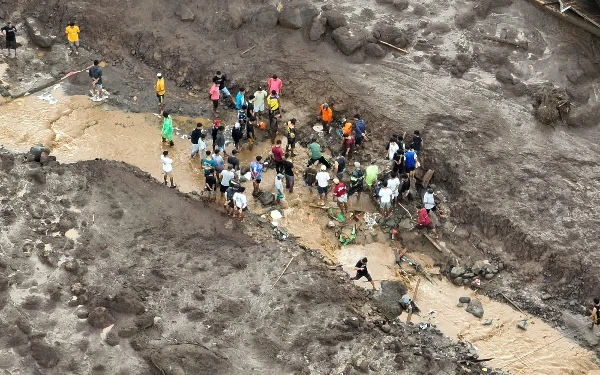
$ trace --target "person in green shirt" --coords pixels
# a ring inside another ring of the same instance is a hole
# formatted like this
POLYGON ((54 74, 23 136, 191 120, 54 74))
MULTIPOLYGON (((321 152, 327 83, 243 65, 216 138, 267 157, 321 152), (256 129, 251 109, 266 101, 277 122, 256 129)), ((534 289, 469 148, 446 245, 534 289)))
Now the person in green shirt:
POLYGON ((311 143, 307 147, 307 154, 309 155, 309 159, 307 165, 309 167, 318 162, 324 165, 328 168, 331 168, 331 163, 322 155, 321 150, 321 145, 317 142, 317 138, 313 137, 311 143))
POLYGON ((168 112, 164 110, 163 115, 163 125, 161 133, 162 135, 162 141, 163 143, 167 141, 169 142, 170 146, 174 146, 173 137, 173 130, 172 119, 168 112))
POLYGON ((366 176, 365 180, 368 186, 372 187, 374 183, 377 179, 379 172, 378 166, 376 165, 374 161, 373 161, 369 167, 367 167, 366 172, 366 176))

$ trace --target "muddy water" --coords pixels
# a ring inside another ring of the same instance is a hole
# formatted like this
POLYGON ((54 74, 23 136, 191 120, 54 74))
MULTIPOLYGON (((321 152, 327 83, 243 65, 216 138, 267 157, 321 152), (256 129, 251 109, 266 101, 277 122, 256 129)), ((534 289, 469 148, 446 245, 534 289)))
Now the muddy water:
MULTIPOLYGON (((495 358, 487 362, 495 368, 502 368, 518 375, 600 374, 600 369, 595 363, 594 353, 581 347, 563 336, 557 331, 537 318, 528 317, 506 305, 476 294, 468 288, 458 288, 445 280, 434 276, 437 286, 424 279, 420 282, 416 303, 422 312, 421 317, 413 317, 412 321, 416 323, 433 323, 448 336, 454 339, 468 341, 479 349, 480 358, 495 358), (479 319, 457 306, 459 297, 467 296, 481 301, 485 311, 484 317, 479 319), (527 332, 517 328, 517 323, 527 317, 529 325, 527 332), (492 325, 483 326, 482 322, 492 319, 492 325)), ((338 253, 338 258, 346 270, 351 269, 361 256, 367 256, 370 274, 374 275, 377 283, 383 279, 399 279, 397 268, 393 266, 395 258, 391 248, 380 243, 367 246, 349 246, 341 248, 338 253)), ((408 253, 408 256, 424 265, 432 274, 436 273, 432 260, 425 255, 408 253)), ((411 277, 411 290, 408 297, 413 297, 416 281, 416 277, 411 277)), ((364 280, 354 282, 359 286, 370 288, 370 284, 364 280)))

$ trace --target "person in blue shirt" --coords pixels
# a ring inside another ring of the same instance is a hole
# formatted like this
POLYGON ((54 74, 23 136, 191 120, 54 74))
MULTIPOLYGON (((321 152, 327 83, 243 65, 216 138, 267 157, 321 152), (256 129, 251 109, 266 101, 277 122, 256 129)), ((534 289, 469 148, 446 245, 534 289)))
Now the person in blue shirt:
POLYGON ((361 145, 366 134, 366 125, 365 121, 360 118, 362 117, 358 114, 354 114, 354 118, 356 122, 355 125, 355 145, 359 146, 360 145, 361 145))
POLYGON ((243 87, 242 86, 239 90, 239 91, 236 96, 236 108, 239 112, 241 110, 243 105, 246 103, 245 100, 245 88, 243 87))
POLYGON ((414 178, 414 172, 416 168, 416 166, 417 156, 415 152, 412 143, 407 150, 404 155, 405 161, 405 165, 406 173, 408 173, 410 179, 414 178))
POLYGON ((255 196, 259 193, 259 189, 262 178, 263 169, 262 156, 256 156, 256 160, 251 163, 250 166, 251 176, 253 183, 253 196, 255 196))

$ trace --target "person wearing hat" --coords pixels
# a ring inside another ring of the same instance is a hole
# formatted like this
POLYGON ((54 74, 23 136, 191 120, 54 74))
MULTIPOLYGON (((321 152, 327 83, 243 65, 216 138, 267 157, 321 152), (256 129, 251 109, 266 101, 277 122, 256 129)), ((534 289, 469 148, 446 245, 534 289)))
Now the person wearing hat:
POLYGON ((323 128, 323 132, 328 135, 331 122, 332 122, 333 116, 331 107, 326 103, 323 103, 320 107, 320 116, 323 128))
POLYGON ((348 209, 347 203, 348 201, 348 197, 347 190, 345 184, 337 178, 333 178, 334 187, 332 192, 333 200, 337 202, 339 208, 340 208, 342 215, 345 215, 348 209))
POLYGON ((371 276, 368 271, 367 267, 367 263, 368 259, 365 257, 358 261, 354 268, 357 272, 356 276, 350 279, 353 280, 358 280, 364 277, 369 281, 372 285, 373 290, 376 291, 377 290, 371 276))
POLYGON ((324 205, 324 198, 328 192, 328 188, 329 180, 331 179, 329 173, 325 170, 327 169, 325 165, 322 165, 319 172, 316 175, 316 179, 318 187, 319 201, 319 205, 324 205))
POLYGON ((264 113, 265 109, 265 105, 268 94, 266 90, 261 86, 259 86, 257 90, 257 91, 254 92, 254 108, 255 116, 260 120, 262 114, 264 113))
POLYGON ((281 204, 281 201, 286 199, 285 198, 283 180, 284 176, 281 172, 276 175, 275 184, 274 182, 275 188, 275 195, 276 199, 275 199, 277 204, 281 204))
POLYGON ((234 216, 235 210, 233 198, 234 194, 239 190, 240 185, 236 183, 235 182, 234 184, 235 180, 231 180, 230 182, 230 186, 227 188, 225 196, 225 201, 224 206, 227 212, 228 216, 234 216))
POLYGON ((365 171, 361 168, 361 164, 358 162, 354 163, 355 168, 351 175, 350 188, 348 192, 349 196, 356 192, 357 194, 357 202, 359 202, 361 194, 364 188, 365 171))
POLYGON ((233 140, 235 150, 236 149, 241 149, 240 145, 240 141, 243 137, 245 128, 246 128, 245 121, 243 125, 241 122, 236 122, 233 127, 231 135, 233 140))
POLYGON ((431 211, 436 212, 436 213, 440 218, 445 219, 446 217, 447 216, 443 215, 441 211, 438 211, 438 209, 435 203, 434 195, 434 191, 432 188, 428 188, 425 193, 423 197, 423 203, 424 207, 428 213, 433 212, 431 211))
POLYGON ((164 108, 164 104, 165 86, 164 79, 162 75, 162 73, 157 73, 157 81, 155 85, 156 96, 157 96, 158 101, 158 105, 160 108, 160 113, 158 114, 163 114, 164 108))

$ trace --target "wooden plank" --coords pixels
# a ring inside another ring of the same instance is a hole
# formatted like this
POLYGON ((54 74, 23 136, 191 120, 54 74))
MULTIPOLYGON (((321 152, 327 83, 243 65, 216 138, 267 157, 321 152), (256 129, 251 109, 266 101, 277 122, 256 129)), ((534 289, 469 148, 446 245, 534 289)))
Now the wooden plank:
POLYGON ((425 233, 424 235, 434 246, 438 251, 443 252, 443 250, 442 248, 432 237, 425 233))

